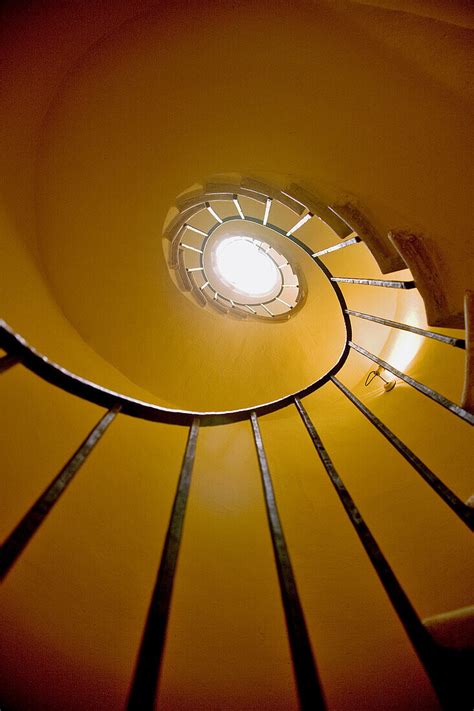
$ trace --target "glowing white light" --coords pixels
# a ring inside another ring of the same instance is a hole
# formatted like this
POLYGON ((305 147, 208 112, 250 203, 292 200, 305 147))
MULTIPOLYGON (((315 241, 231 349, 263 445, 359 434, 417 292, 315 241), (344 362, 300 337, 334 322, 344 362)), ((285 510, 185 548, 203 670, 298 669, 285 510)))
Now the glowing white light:
POLYGON ((186 223, 185 223, 184 227, 196 233, 207 237, 208 235, 208 233, 203 231, 203 230, 196 228, 186 223))
MULTIPOLYGON (((406 371, 408 367, 413 360, 424 341, 423 337, 413 334, 393 329, 387 349, 384 353, 383 358, 389 363, 402 372, 406 371)), ((401 320, 414 326, 423 326, 423 321, 419 314, 419 307, 413 306, 407 310, 401 320)))
POLYGON ((238 212, 241 219, 245 219, 244 214, 241 208, 240 204, 236 195, 234 195, 233 200, 233 202, 238 212))
POLYGON ((309 220, 311 219, 313 215, 311 213, 307 213, 304 217, 299 220, 285 235, 289 236, 296 231, 302 226, 309 220))
POLYGON ((266 225, 268 220, 270 210, 272 201, 269 197, 266 202, 265 211, 263 221, 263 225, 266 225))
POLYGON ((271 316, 275 315, 273 314, 263 303, 259 305, 271 316))
POLYGON ((183 243, 182 242, 180 246, 189 250, 202 254, 203 252, 202 250, 183 243))
POLYGON ((242 237, 224 239, 216 250, 216 269, 222 280, 240 292, 250 296, 258 296, 267 294, 275 288, 282 279, 274 261, 260 250, 254 243, 242 237))
POLYGON ((276 300, 280 302, 286 306, 290 309, 294 308, 291 305, 279 297, 276 297, 276 300))
POLYGON ((206 205, 207 209, 212 216, 220 223, 224 222, 223 221, 217 214, 213 208, 208 204, 210 203, 206 203, 206 205))

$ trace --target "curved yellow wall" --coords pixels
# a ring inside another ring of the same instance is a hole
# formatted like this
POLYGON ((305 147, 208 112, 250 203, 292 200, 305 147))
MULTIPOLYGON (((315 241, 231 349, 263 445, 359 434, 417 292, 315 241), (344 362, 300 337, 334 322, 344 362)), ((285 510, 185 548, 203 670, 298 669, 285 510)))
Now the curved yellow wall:
MULTIPOLYGON (((58 3, 5 13, 3 55, 7 84, 3 105, 0 314, 36 347, 75 372, 136 397, 186 407, 246 405, 311 379, 313 357, 328 339, 328 321, 318 321, 317 303, 275 333, 202 313, 175 289, 162 262, 161 227, 177 193, 210 175, 229 170, 278 180, 286 175, 333 201, 354 195, 381 231, 406 226, 430 234, 444 259, 448 286, 458 302, 469 283, 469 126, 465 62, 470 34, 466 27, 355 3, 213 3, 163 4, 143 13, 146 3, 99 3, 92 0, 73 8, 58 3), (252 376, 236 395, 236 381, 251 367, 252 376), (211 377, 194 371, 206 361, 211 377)), ((186 437, 184 429, 118 418, 4 583, 2 591, 2 702, 11 709, 120 709, 124 703, 160 554, 186 437)), ((163 709, 291 709, 297 707, 290 661, 257 466, 248 423, 201 431, 171 615, 161 689, 163 709)), ((279 505, 316 656, 331 709, 437 709, 430 687, 338 503, 295 411, 288 409, 260 420, 279 505)), ((409 467, 331 384, 309 397, 306 404, 340 472, 422 617, 469 604, 470 536, 409 467)), ((0 525, 3 539, 101 415, 99 409, 62 393, 17 367, 0 382, 3 486, 0 525)), ((340 376, 463 499, 470 495, 468 426, 399 382, 390 396, 362 386, 370 364, 354 352, 340 376)), ((395 364, 411 348, 407 372, 457 401, 461 392, 463 352, 407 335, 404 346, 382 326, 354 321, 354 339, 395 364)), ((419 295, 347 285, 343 290, 351 307, 426 326, 419 295)), ((342 276, 379 276, 374 261, 363 244, 326 257, 327 265, 342 276)), ((338 239, 308 229, 302 237, 323 247, 338 239)))

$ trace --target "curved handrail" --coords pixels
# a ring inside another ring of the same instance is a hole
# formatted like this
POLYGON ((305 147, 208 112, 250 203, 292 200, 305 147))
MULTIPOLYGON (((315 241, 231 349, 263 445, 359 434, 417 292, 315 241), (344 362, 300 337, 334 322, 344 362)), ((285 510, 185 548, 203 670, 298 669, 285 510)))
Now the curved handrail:
MULTIPOLYGON (((331 272, 306 244, 292 235, 287 235, 282 229, 270 224, 269 228, 285 237, 300 247, 321 270, 328 280, 338 300, 345 328, 345 341, 341 354, 332 368, 319 378, 300 390, 266 403, 234 410, 218 411, 193 411, 167 408, 133 398, 108 389, 72 373, 50 360, 27 343, 27 341, 0 319, 0 346, 10 355, 16 358, 27 368, 46 381, 74 395, 107 409, 120 405, 121 414, 152 421, 191 427, 194 418, 199 417, 201 426, 222 425, 249 419, 253 411, 259 416, 274 412, 294 403, 295 397, 301 399, 312 393, 331 379, 343 366, 349 356, 352 333, 351 321, 347 311, 347 305, 339 285, 333 281, 331 272)), ((254 218, 246 218, 253 222, 261 222, 254 218)))
POLYGON ((27 512, 0 548, 0 579, 8 573, 103 433, 119 412, 146 420, 189 426, 190 430, 155 587, 153 591, 127 708, 131 710, 140 707, 151 708, 155 702, 173 586, 196 447, 199 426, 219 425, 247 419, 251 421, 258 458, 284 609, 297 688, 302 708, 327 708, 319 678, 276 506, 270 473, 257 417, 292 404, 296 406, 324 467, 387 595, 444 708, 450 708, 454 698, 464 704, 465 690, 452 678, 451 665, 458 661, 433 641, 345 486, 301 400, 330 379, 406 460, 434 491, 471 530, 474 524, 471 510, 388 428, 334 376, 343 366, 352 347, 378 363, 422 392, 459 415, 459 407, 353 343, 350 316, 352 312, 347 308, 341 289, 329 270, 305 244, 292 235, 284 235, 306 252, 325 274, 338 299, 346 329, 346 340, 341 354, 335 365, 323 376, 298 392, 252 408, 215 412, 195 412, 165 408, 119 394, 72 374, 39 353, 5 323, 0 320, 0 346, 8 352, 0 361, 0 372, 20 363, 46 381, 70 393, 109 409, 63 469, 27 512))
POLYGON ((256 406, 234 410, 201 412, 166 408, 133 398, 103 387, 68 371, 38 352, 8 326, 4 321, 0 321, 0 345, 7 353, 16 357, 21 364, 44 380, 68 392, 92 403, 108 409, 120 404, 122 414, 151 421, 186 426, 190 426, 195 417, 200 417, 201 426, 222 425, 249 419, 252 412, 256 412, 259 417, 292 404, 295 397, 303 398, 318 389, 342 368, 348 356, 349 349, 347 340, 336 364, 320 378, 301 390, 278 399, 256 406))

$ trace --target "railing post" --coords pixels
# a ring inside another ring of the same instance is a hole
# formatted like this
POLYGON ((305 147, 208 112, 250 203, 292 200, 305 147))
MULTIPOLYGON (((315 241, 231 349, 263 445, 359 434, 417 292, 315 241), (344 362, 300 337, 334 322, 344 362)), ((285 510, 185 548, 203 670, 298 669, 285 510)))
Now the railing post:
POLYGON ((390 288, 401 289, 407 290, 416 288, 415 282, 412 280, 399 281, 395 280, 368 279, 362 278, 336 277, 331 277, 331 281, 335 282, 353 284, 390 288))
POLYGON ((349 347, 363 355, 408 384, 419 392, 426 396, 473 426, 474 423, 474 415, 464 409, 444 396, 422 383, 409 376, 367 350, 351 341, 349 341, 349 347))
POLYGON ((435 643, 424 626, 399 582, 338 473, 323 443, 301 401, 296 396, 294 402, 322 463, 351 523, 361 542, 377 575, 385 590, 429 678, 443 708, 447 711, 468 709, 465 689, 458 682, 450 654, 435 643))
POLYGON ((357 408, 422 477, 426 482, 468 527, 471 531, 474 530, 474 510, 468 506, 427 467, 396 435, 345 386, 335 376, 331 376, 331 380, 338 388, 357 408))
POLYGON ((199 430, 199 418, 195 417, 190 428, 178 483, 155 585, 152 595, 127 705, 128 711, 152 711, 158 694, 158 685, 165 643, 168 620, 175 575, 182 536, 187 502, 189 493, 199 430))
POLYGON ((20 362, 20 359, 14 355, 6 354, 0 358, 0 374, 5 372, 12 367, 20 362))
POLYGON ((392 328, 402 330, 455 347, 461 349, 465 349, 466 345, 465 339, 458 338, 447 336, 431 331, 407 324, 398 322, 384 318, 358 311, 349 309, 344 310, 348 315, 383 325, 392 328))
POLYGON ((63 493, 113 420, 121 409, 118 405, 108 411, 100 420, 64 467, 25 515, 0 548, 0 581, 4 578, 32 537, 63 493))
POLYGON ((360 237, 356 236, 342 242, 313 253, 311 257, 320 257, 330 253, 338 251, 341 249, 346 248, 355 244, 361 243, 360 237))
POLYGON ((251 422, 261 475, 268 521, 269 525, 285 616, 293 665, 301 708, 308 711, 322 711, 326 708, 324 697, 312 651, 311 645, 292 567, 276 503, 272 482, 256 413, 251 413, 251 422))

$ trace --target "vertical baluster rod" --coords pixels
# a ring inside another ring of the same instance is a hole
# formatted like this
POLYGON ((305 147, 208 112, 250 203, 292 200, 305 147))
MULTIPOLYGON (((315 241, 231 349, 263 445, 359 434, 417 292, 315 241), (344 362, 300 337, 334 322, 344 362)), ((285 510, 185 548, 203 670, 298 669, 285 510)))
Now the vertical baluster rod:
POLYGON ((335 376, 331 376, 331 380, 343 393, 375 427, 390 443, 412 466, 438 495, 456 514, 468 527, 470 530, 474 530, 474 510, 468 506, 448 487, 419 459, 415 453, 411 450, 368 408, 345 386, 335 376))
POLYGON ((251 413, 251 422, 261 475, 267 513, 285 616, 293 665, 301 708, 310 711, 324 711, 326 707, 324 697, 312 651, 305 620, 285 539, 276 503, 274 491, 256 412, 251 413))
POLYGON ((294 401, 298 411, 333 486, 373 566, 419 658, 422 663, 443 708, 447 711, 458 707, 452 705, 456 700, 456 690, 450 675, 450 668, 440 650, 428 633, 382 552, 335 467, 307 412, 299 399, 295 397, 294 401))
POLYGON ((438 333, 407 324, 394 321, 362 312, 349 309, 345 309, 345 311, 348 315, 374 322, 389 327, 402 330, 430 339, 462 349, 465 349, 466 345, 465 339, 446 336, 438 333))
POLYGON ((159 680, 174 582, 184 523, 199 430, 199 418, 195 417, 190 428, 178 483, 155 585, 152 595, 127 706, 128 711, 152 711, 157 697, 159 680))
POLYGON ((21 361, 17 356, 6 354, 0 358, 0 375, 21 361))
POLYGON ((474 426, 474 414, 469 412, 439 393, 433 390, 424 384, 405 374, 377 356, 351 341, 349 341, 349 347, 363 355, 408 384, 415 389, 470 424, 474 426))
POLYGON ((5 541, 0 549, 0 581, 4 578, 53 507, 57 502, 89 455, 120 410, 120 406, 118 405, 112 408, 104 415, 60 472, 32 506, 5 541))

